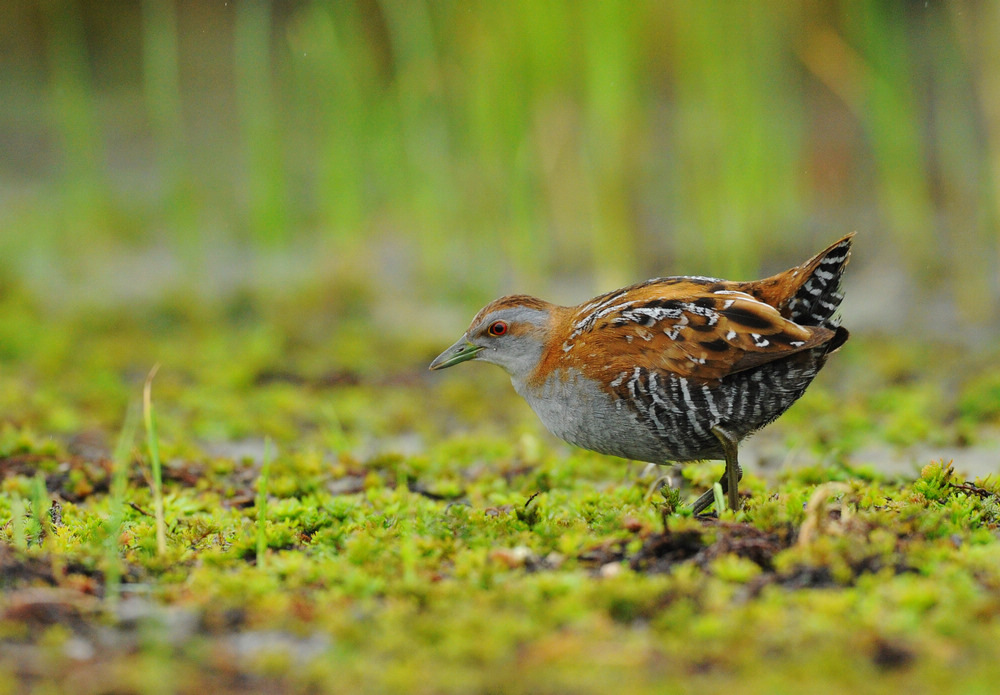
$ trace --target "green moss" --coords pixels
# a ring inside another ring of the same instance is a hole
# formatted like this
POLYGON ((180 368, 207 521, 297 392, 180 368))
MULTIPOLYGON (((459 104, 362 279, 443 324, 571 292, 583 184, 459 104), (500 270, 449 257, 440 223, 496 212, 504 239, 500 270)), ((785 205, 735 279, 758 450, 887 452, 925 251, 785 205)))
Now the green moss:
MULTIPOLYGON (((33 352, 18 344, 5 348, 0 376, 0 567, 5 585, 0 636, 0 674, 16 674, 13 645, 54 666, 40 679, 55 684, 79 668, 66 654, 93 646, 92 660, 109 682, 127 691, 146 674, 170 674, 161 681, 188 691, 209 687, 221 666, 262 687, 293 690, 576 692, 706 690, 839 692, 847 688, 985 687, 999 675, 992 653, 1000 631, 1000 482, 995 476, 968 484, 955 473, 963 462, 929 462, 914 481, 880 473, 879 460, 858 461, 848 454, 864 444, 954 440, 944 413, 960 412, 963 428, 993 425, 992 411, 949 404, 936 387, 900 381, 898 368, 876 364, 893 387, 879 395, 847 378, 836 394, 818 387, 772 428, 812 464, 767 480, 750 474, 742 482, 745 507, 718 520, 693 519, 683 506, 721 474, 719 463, 686 466, 681 490, 658 490, 645 466, 568 448, 547 438, 506 383, 473 373, 427 377, 422 352, 368 334, 334 357, 326 335, 309 330, 325 307, 272 305, 248 296, 238 315, 178 304, 137 315, 68 317, 64 336, 33 352), (118 534, 110 539, 109 456, 127 402, 135 400, 152 362, 162 362, 154 394, 163 471, 166 551, 158 552, 146 453, 131 450, 118 534), (258 562, 258 483, 266 436, 276 441, 266 489, 265 562, 258 562), (59 500, 58 520, 43 504, 44 536, 35 521, 36 473, 44 477, 46 498, 59 500), (121 573, 119 609, 107 600, 110 570, 121 573), (116 637, 98 650, 93 638, 97 625, 116 637)), ((42 321, 23 306, 18 321, 42 321)))

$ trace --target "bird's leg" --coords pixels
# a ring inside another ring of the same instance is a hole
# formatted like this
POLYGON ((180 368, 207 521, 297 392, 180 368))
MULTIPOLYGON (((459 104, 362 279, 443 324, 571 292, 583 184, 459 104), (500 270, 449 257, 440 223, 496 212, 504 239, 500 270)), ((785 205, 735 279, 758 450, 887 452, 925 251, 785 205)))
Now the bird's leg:
POLYGON ((725 475, 728 485, 724 486, 728 491, 728 506, 735 511, 739 510, 738 483, 742 476, 742 470, 738 462, 738 441, 729 431, 717 425, 712 428, 712 432, 719 440, 722 445, 726 461, 726 468, 725 475))
MULTIPOLYGON (((718 481, 724 492, 728 493, 727 503, 732 510, 738 509, 738 483, 742 478, 742 469, 738 462, 737 449, 737 441, 732 434, 723 428, 716 426, 711 429, 722 445, 726 462, 726 470, 718 481)), ((695 515, 699 514, 709 507, 714 501, 714 490, 708 490, 693 503, 692 510, 695 515)))
MULTIPOLYGON (((698 515, 714 503, 714 490, 710 489, 701 495, 692 505, 692 511, 694 515, 698 515)), ((722 488, 723 492, 727 492, 730 487, 728 480, 728 470, 723 474, 718 481, 722 488)), ((737 481, 742 478, 742 469, 737 463, 737 481)))
POLYGON ((712 504, 714 500, 714 491, 710 489, 699 497, 692 505, 692 511, 694 515, 700 514, 712 504))

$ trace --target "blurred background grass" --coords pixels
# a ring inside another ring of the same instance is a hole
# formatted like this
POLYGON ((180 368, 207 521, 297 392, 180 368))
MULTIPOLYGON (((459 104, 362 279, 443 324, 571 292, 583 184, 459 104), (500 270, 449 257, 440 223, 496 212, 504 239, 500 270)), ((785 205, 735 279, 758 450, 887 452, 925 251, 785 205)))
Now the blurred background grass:
POLYGON ((845 232, 859 231, 845 312, 858 326, 989 338, 1000 323, 1000 4, 860 0, 753 3, 610 0, 595 2, 360 0, 353 2, 6 0, 0 31, 0 286, 25 292, 52 306, 117 302, 178 291, 213 297, 251 286, 268 291, 318 282, 362 288, 365 300, 393 310, 452 305, 467 313, 501 292, 525 291, 572 303, 615 285, 661 274, 712 274, 744 279, 796 263, 845 232))

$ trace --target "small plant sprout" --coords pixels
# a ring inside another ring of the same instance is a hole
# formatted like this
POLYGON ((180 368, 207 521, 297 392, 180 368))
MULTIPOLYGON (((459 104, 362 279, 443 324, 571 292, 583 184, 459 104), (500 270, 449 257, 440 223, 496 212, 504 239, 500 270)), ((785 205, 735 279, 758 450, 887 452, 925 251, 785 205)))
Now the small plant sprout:
POLYGON ((712 489, 713 492, 716 509, 720 515, 727 507, 726 499, 720 483, 715 482, 712 489))
POLYGON ((12 542, 14 546, 20 550, 25 550, 27 546, 26 536, 27 512, 24 501, 19 494, 12 498, 11 507, 12 542))
POLYGON ((344 428, 341 420, 332 405, 327 404, 321 411, 324 417, 329 421, 328 426, 324 428, 325 434, 329 448, 334 452, 338 454, 350 449, 350 442, 344 428))
POLYGON ((105 542, 105 597, 113 603, 118 597, 121 574, 121 564, 119 544, 124 516, 125 498, 127 490, 129 460, 137 426, 138 415, 135 407, 129 407, 113 455, 109 502, 110 511, 105 542))
POLYGON ((143 409, 149 455, 150 455, 156 536, 157 553, 161 556, 166 553, 166 539, 164 513, 164 505, 162 487, 162 470, 159 452, 155 415, 151 397, 152 382, 158 370, 160 365, 156 364, 150 371, 145 381, 143 392, 143 409))
POLYGON ((41 545, 46 535, 46 527, 47 511, 49 504, 49 498, 44 475, 40 472, 35 475, 32 487, 32 495, 33 537, 36 544, 41 545))
POLYGON ((256 501, 257 519, 256 556, 258 568, 264 569, 266 561, 267 537, 266 531, 268 492, 268 481, 273 445, 269 436, 265 441, 261 471, 257 481, 257 494, 256 501))

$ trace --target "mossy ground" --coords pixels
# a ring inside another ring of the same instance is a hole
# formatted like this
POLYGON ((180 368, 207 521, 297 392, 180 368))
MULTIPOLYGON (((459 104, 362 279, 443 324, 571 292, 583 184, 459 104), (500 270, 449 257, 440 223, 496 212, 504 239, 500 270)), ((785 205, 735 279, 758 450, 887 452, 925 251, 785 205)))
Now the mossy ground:
MULTIPOLYGON (((473 364, 442 375, 425 373, 428 360, 454 337, 372 324, 363 301, 329 302, 345 289, 320 288, 282 301, 249 294, 220 305, 183 299, 141 308, 56 313, 12 290, 0 301, 0 691, 7 692, 674 692, 993 692, 1000 675, 1000 482, 995 478, 965 481, 962 461, 915 461, 912 476, 890 477, 859 453, 872 444, 987 445, 1000 416, 993 358, 854 336, 805 397, 767 434, 809 464, 773 478, 747 477, 743 511, 698 520, 676 509, 645 466, 564 447, 545 436, 498 369, 473 364), (115 488, 113 450, 130 406, 135 411, 148 371, 160 363, 153 390, 164 479, 166 549, 157 548, 149 452, 140 422, 115 488), (268 459, 262 529, 257 486, 268 459)), ((684 500, 719 476, 719 463, 685 467, 684 500)))

